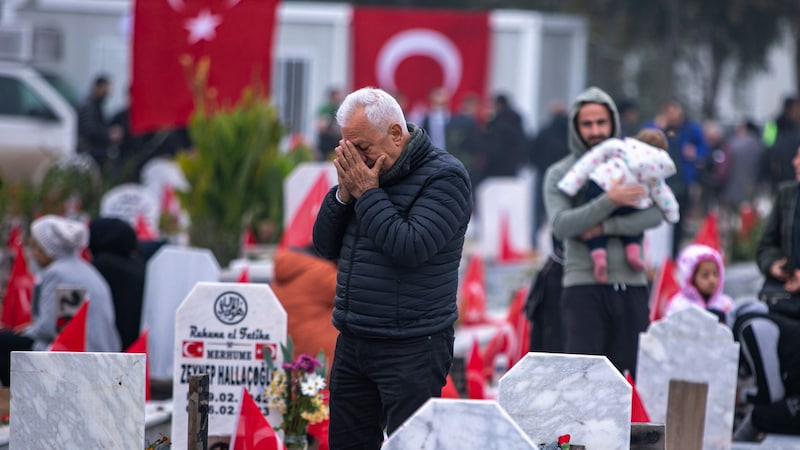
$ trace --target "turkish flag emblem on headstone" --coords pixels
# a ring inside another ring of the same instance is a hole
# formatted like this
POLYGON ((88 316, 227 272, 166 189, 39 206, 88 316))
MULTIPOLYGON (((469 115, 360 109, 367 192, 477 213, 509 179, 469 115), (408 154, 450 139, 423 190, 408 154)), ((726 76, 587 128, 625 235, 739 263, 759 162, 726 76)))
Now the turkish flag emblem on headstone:
POLYGON ((255 359, 264 359, 264 351, 266 350, 271 357, 274 362, 277 356, 277 343, 255 343, 255 359))
POLYGON ((460 104, 461 97, 467 93, 474 93, 483 98, 486 93, 487 76, 489 57, 489 21, 487 13, 421 9, 401 9, 356 7, 353 14, 354 70, 354 87, 376 86, 393 93, 402 93, 408 101, 407 112, 414 114, 426 108, 429 91, 436 87, 443 87, 451 96, 451 104, 460 104))
POLYGON ((207 87, 215 104, 223 106, 236 104, 244 88, 258 82, 267 93, 270 85, 271 53, 277 0, 149 0, 134 2, 131 115, 132 128, 136 133, 165 127, 184 125, 195 107, 190 78, 202 59, 208 58, 207 87))
POLYGON ((184 340, 182 346, 182 357, 202 357, 204 352, 204 341, 196 341, 184 340))

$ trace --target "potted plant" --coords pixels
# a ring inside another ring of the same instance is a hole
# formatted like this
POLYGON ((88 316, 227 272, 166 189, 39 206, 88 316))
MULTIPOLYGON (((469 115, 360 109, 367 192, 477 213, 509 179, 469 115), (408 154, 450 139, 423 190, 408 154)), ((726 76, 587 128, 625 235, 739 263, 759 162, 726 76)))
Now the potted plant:
MULTIPOLYGON (((283 207, 283 180, 299 162, 311 160, 311 153, 281 151, 280 142, 285 133, 278 112, 256 83, 244 90, 239 101, 231 107, 215 105, 215 91, 205 88, 205 77, 208 71, 208 61, 201 59, 195 71, 193 81, 196 108, 189 120, 188 129, 193 145, 193 150, 178 155, 176 159, 190 185, 189 191, 179 193, 181 203, 188 213, 191 221, 189 236, 192 245, 211 249, 221 264, 226 265, 239 254, 241 236, 244 229, 264 222, 273 223, 279 230, 282 223, 283 207)), ((278 233, 270 239, 277 241, 278 233)))

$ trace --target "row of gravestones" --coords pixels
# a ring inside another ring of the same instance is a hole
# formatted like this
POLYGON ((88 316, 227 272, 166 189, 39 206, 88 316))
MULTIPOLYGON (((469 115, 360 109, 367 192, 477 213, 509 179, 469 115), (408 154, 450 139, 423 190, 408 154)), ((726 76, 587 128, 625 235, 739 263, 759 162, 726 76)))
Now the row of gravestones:
MULTIPOLYGON (((426 404, 389 439, 383 449, 390 450, 413 448, 428 449, 489 448, 536 449, 543 443, 554 442, 561 435, 569 434, 573 443, 594 450, 629 448, 631 435, 631 386, 604 356, 529 353, 500 380, 497 401, 433 400, 426 404)), ((714 316, 692 307, 654 324, 641 336, 638 368, 638 390, 653 423, 666 423, 667 397, 671 380, 677 379, 708 384, 702 449, 731 449, 731 443, 739 349, 728 329, 717 322, 714 316)))
MULTIPOLYGON (((210 390, 208 431, 210 436, 230 436, 237 418, 242 389, 246 387, 267 414, 268 410, 264 391, 271 378, 264 361, 264 351, 280 365, 283 359, 278 347, 287 340, 287 315, 267 284, 219 283, 219 266, 211 253, 205 250, 167 246, 161 248, 148 264, 142 325, 148 329, 149 370, 153 379, 166 378, 173 383, 171 436, 172 448, 187 448, 189 376, 204 373, 209 375, 210 390)), ((145 434, 145 355, 115 353, 69 353, 13 352, 11 367, 10 448, 142 448, 145 434)), ((275 409, 267 416, 271 423, 280 424, 280 414, 275 409)))
MULTIPOLYGON (((208 251, 167 246, 159 251, 148 266, 144 321, 150 332, 151 376, 169 377, 173 383, 172 448, 186 448, 188 377, 198 373, 209 373, 211 393, 209 435, 231 434, 243 386, 257 398, 269 381, 262 352, 266 347, 280 364, 279 344, 286 341, 286 314, 267 285, 217 283, 220 269, 208 251)), ((498 401, 442 400, 430 402, 389 439, 385 448, 538 448, 536 444, 553 441, 561 434, 570 434, 573 442, 594 450, 628 448, 630 437, 631 387, 604 357, 530 353, 500 380, 498 401)), ((12 354, 11 441, 15 448, 64 448, 65 441, 93 448, 134 448, 143 441, 144 401, 144 361, 142 355, 33 353, 21 352, 12 354), (125 421, 119 420, 119 411, 125 411, 125 421)), ((653 422, 665 423, 668 386, 671 378, 709 384, 703 449, 730 449, 739 350, 728 329, 717 323, 714 317, 698 309, 687 309, 651 326, 641 337, 637 379, 639 392, 653 422)), ((267 418, 276 425, 281 419, 273 413, 267 418)), ((266 401, 258 399, 266 411, 266 401)))

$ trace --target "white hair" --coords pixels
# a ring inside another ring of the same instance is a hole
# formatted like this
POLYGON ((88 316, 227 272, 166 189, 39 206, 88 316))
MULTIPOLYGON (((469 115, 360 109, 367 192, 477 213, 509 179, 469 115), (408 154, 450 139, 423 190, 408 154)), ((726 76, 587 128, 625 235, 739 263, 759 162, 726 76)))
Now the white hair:
POLYGON ((405 118, 401 107, 394 97, 382 89, 370 87, 366 87, 355 91, 347 95, 339 107, 336 114, 336 120, 340 127, 345 127, 355 111, 362 108, 367 119, 376 129, 386 130, 392 125, 396 123, 401 125, 404 135, 408 132, 405 118))

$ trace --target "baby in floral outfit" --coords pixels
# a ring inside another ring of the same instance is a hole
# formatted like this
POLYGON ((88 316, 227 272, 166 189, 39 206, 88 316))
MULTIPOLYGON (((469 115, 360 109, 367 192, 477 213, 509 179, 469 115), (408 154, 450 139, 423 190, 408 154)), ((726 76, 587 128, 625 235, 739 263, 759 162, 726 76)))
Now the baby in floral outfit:
MULTIPOLYGON (((629 214, 639 209, 646 209, 655 203, 662 211, 666 220, 670 223, 676 223, 679 218, 679 206, 671 189, 667 186, 665 179, 676 173, 676 166, 665 149, 669 146, 666 137, 662 131, 655 129, 642 129, 634 138, 609 139, 588 150, 572 167, 558 184, 558 188, 569 196, 574 197, 586 185, 585 193, 587 201, 601 195, 615 184, 641 184, 648 194, 641 198, 635 208, 631 207, 621 207, 616 209, 611 216, 629 214)), ((594 266, 594 277, 599 282, 607 281, 607 265, 606 256, 607 235, 600 235, 586 241, 594 266)), ((642 247, 643 233, 635 236, 619 236, 625 246, 626 261, 635 270, 643 270, 642 247)))

